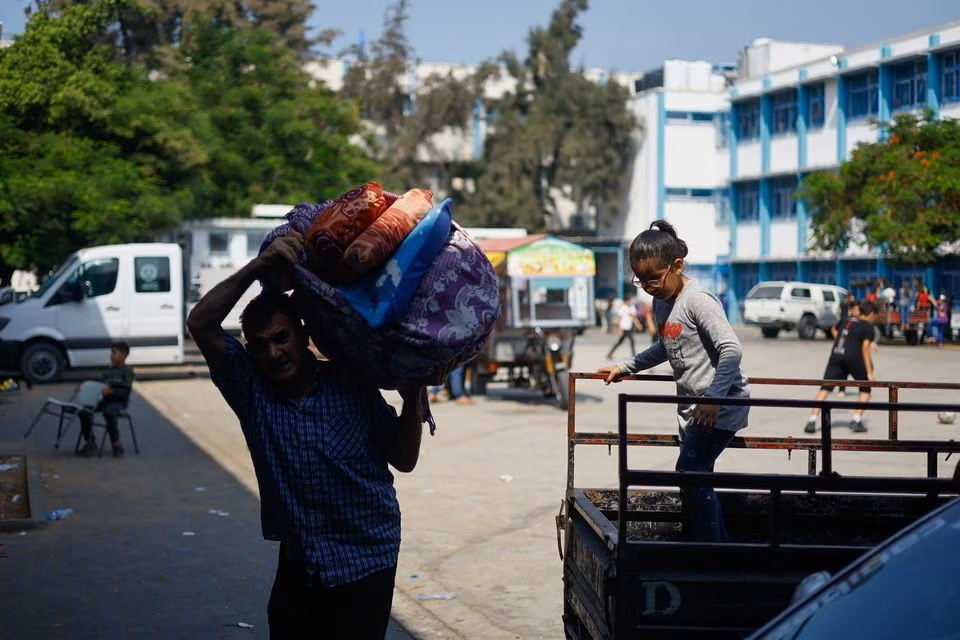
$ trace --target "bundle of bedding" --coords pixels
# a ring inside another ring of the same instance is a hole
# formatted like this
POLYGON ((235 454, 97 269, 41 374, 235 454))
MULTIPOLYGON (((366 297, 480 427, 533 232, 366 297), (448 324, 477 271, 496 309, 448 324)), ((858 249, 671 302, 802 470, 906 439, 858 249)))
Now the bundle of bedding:
MULTIPOLYGON (((286 215, 286 221, 268 234, 260 249, 293 228, 304 236, 305 250, 294 270, 293 297, 317 348, 327 357, 348 363, 382 389, 394 389, 405 380, 417 380, 429 385, 442 384, 448 372, 479 354, 501 312, 495 272, 484 254, 463 229, 452 220, 450 199, 434 204, 431 192, 416 188, 399 195, 384 191, 373 181, 322 204, 301 203, 286 215)), ((425 417, 433 434, 435 426, 424 394, 425 417)))

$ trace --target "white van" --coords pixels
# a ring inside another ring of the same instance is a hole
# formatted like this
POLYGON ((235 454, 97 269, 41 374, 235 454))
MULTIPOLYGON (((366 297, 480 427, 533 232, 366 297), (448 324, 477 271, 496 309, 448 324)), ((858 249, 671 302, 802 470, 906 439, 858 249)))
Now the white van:
POLYGON ((32 384, 57 381, 65 368, 109 366, 110 344, 115 341, 124 341, 131 347, 128 364, 176 364, 184 362, 184 304, 182 251, 177 243, 143 243, 89 247, 74 253, 28 297, 0 304, 0 369, 17 371, 32 384))
POLYGON ((782 329, 788 331, 796 329, 801 339, 813 339, 819 329, 830 337, 830 330, 838 322, 840 314, 840 304, 847 292, 844 288, 827 284, 787 281, 765 281, 757 284, 748 292, 744 304, 744 320, 747 324, 760 325, 763 337, 775 339, 782 329))

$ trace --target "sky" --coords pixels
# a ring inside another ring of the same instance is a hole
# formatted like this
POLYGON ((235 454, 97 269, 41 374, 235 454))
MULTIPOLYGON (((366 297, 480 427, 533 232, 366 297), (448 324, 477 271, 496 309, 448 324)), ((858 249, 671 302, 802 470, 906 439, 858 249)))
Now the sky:
MULTIPOLYGON (((712 63, 735 63, 739 51, 760 36, 783 40, 839 44, 849 48, 878 43, 892 37, 960 19, 960 3, 956 0, 785 0, 589 0, 589 9, 579 17, 584 34, 570 61, 573 66, 621 71, 646 71, 659 67, 665 59, 705 60, 712 63)), ((485 0, 477 3, 459 0, 410 0, 406 32, 416 58, 426 62, 479 63, 507 49, 522 58, 527 52, 526 38, 532 27, 545 26, 561 0, 485 0)), ((369 42, 381 36, 384 14, 392 0, 313 0, 316 8, 310 24, 316 29, 336 27, 344 34, 335 41, 331 54, 364 38, 369 42)), ((0 0, 0 15, 5 39, 24 30, 23 10, 29 0, 0 0)))

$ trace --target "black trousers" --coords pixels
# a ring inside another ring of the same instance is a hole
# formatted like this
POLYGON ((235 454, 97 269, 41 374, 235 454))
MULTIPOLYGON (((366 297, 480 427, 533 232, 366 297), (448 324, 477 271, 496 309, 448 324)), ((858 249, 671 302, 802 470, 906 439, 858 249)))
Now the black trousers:
POLYGON ((385 637, 390 617, 396 570, 396 566, 375 573, 354 582, 334 587, 315 586, 308 582, 303 562, 286 558, 281 547, 277 571, 268 606, 268 618, 271 640, 283 640, 304 638, 338 640, 381 640, 385 637))
POLYGON ((81 426, 81 432, 85 440, 89 441, 93 438, 92 429, 93 420, 95 412, 102 412, 104 417, 106 428, 112 444, 119 442, 119 432, 117 415, 124 410, 125 405, 109 398, 104 398, 91 410, 81 410, 78 414, 81 426))

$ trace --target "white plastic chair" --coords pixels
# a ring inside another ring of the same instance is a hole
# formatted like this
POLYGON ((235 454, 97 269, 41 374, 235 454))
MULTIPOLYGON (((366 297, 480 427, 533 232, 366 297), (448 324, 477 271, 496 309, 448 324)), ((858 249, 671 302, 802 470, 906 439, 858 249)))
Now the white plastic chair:
POLYGON ((103 381, 86 381, 81 383, 70 400, 66 401, 48 397, 40 411, 24 434, 24 439, 29 436, 44 415, 51 415, 58 418, 58 428, 54 448, 58 448, 61 441, 66 432, 81 410, 92 410, 100 400, 103 381))

